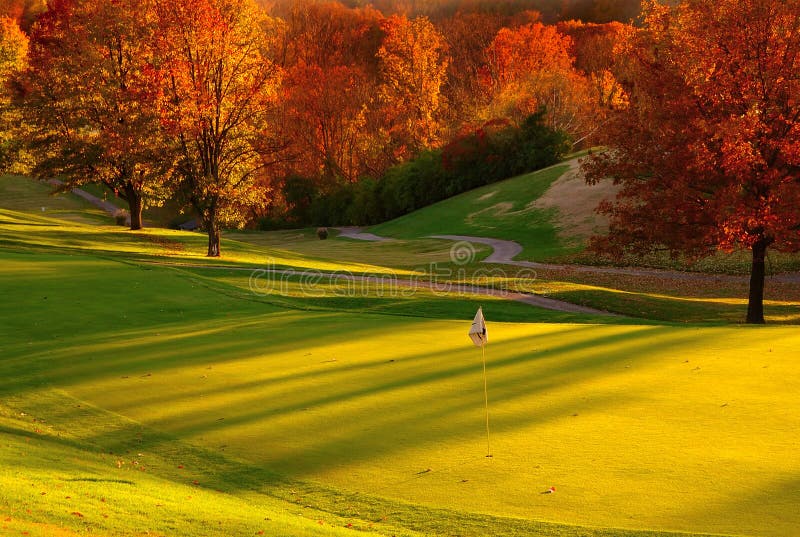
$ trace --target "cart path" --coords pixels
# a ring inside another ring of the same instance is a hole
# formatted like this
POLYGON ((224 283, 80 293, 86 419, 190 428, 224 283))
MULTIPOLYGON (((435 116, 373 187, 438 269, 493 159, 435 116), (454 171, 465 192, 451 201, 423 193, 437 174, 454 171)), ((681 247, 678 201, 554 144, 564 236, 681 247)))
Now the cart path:
POLYGON ((341 237, 359 240, 377 242, 383 242, 395 240, 390 238, 380 236, 370 233, 365 233, 361 231, 364 228, 349 226, 347 227, 334 227, 333 229, 339 231, 339 236, 341 237))
POLYGON ((347 272, 336 272, 332 273, 286 269, 267 269, 254 267, 164 263, 145 261, 145 263, 176 268, 245 271, 251 273, 251 288, 255 294, 273 289, 267 283, 261 292, 258 287, 258 278, 265 276, 279 276, 308 278, 307 284, 311 286, 328 284, 337 281, 370 282, 383 286, 389 292, 397 288, 430 290, 435 293, 477 296, 489 296, 523 303, 545 309, 567 313, 614 316, 618 314, 532 294, 510 291, 504 289, 447 282, 439 282, 431 280, 429 275, 418 278, 400 278, 390 273, 383 275, 357 275, 347 272))
MULTIPOLYGON (((79 188, 73 188, 68 190, 74 194, 114 216, 120 209, 119 207, 107 201, 101 199, 79 188)), ((64 182, 57 179, 51 179, 47 181, 50 185, 59 186, 63 186, 64 182)))
MULTIPOLYGON (((571 271, 598 274, 611 274, 644 277, 658 277, 667 279, 705 281, 711 280, 728 279, 738 281, 749 281, 749 275, 717 274, 633 267, 609 267, 586 265, 540 263, 513 259, 523 251, 523 247, 515 241, 482 237, 459 235, 432 235, 427 238, 483 244, 491 247, 494 251, 481 262, 544 270, 561 271, 571 271)), ((376 242, 397 240, 389 237, 383 237, 370 233, 364 233, 360 227, 346 227, 342 228, 333 228, 340 230, 340 236, 353 239, 376 242)), ((800 283, 800 272, 767 275, 768 280, 783 283, 800 283)))

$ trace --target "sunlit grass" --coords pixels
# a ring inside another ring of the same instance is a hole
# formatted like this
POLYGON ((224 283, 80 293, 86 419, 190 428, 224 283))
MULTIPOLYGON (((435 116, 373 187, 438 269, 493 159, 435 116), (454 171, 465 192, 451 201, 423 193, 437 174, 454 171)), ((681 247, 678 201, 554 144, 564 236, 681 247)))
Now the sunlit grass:
MULTIPOLYGON (((484 282, 649 317, 703 323, 686 326, 632 324, 632 320, 560 314, 493 298, 386 287, 376 281, 353 283, 272 273, 254 293, 250 272, 224 266, 377 274, 393 269, 401 277, 419 276, 430 263, 468 272, 479 265, 449 265, 449 243, 429 240, 364 243, 336 238, 320 242, 311 232, 235 233, 223 240, 223 260, 206 260, 204 235, 157 229, 135 232, 82 219, 84 206, 69 207, 71 222, 31 208, 40 193, 22 189, 13 199, 16 209, 0 209, 0 290, 0 434, 0 533, 134 535, 341 535, 356 529, 381 535, 461 535, 650 536, 649 530, 787 536, 800 527, 800 460, 793 454, 800 439, 800 422, 793 401, 800 387, 800 337, 795 327, 706 326, 707 322, 737 321, 743 307, 738 280, 720 279, 700 288, 690 282, 566 274, 520 278, 512 271, 484 282), (486 459, 480 351, 470 344, 465 332, 477 306, 482 305, 491 325, 487 353, 493 458, 486 459), (556 494, 539 494, 554 485, 556 494)), ((770 322, 799 322, 800 297, 787 286, 766 301, 770 322)))
MULTIPOLYGON (((16 440, 0 444, 0 455, 9 464, 18 458, 26 435, 35 443, 30 466, 6 471, 0 506, 25 505, 31 512, 15 510, 13 518, 82 529, 90 519, 94 533, 125 534, 147 529, 164 534, 202 535, 210 521, 256 533, 259 513, 288 512, 274 501, 300 502, 285 524, 287 535, 302 535, 306 524, 298 515, 342 527, 348 522, 389 535, 398 527, 437 534, 485 535, 487 525, 532 534, 535 527, 495 517, 478 524, 468 512, 593 526, 786 536, 796 527, 800 468, 794 455, 800 424, 791 402, 800 385, 796 364, 800 337, 794 328, 558 325, 495 323, 493 302, 483 305, 491 326, 488 359, 493 458, 486 460, 480 352, 466 338, 470 316, 442 297, 441 320, 360 312, 288 310, 249 295, 235 276, 209 281, 204 275, 76 255, 5 253, 0 285, 4 290, 0 393, 7 408, 28 414, 24 425, 5 422, 16 440), (143 499, 134 502, 129 487, 66 479, 84 478, 132 480, 143 499), (80 504, 49 496, 60 485, 80 504), (555 495, 539 494, 551 485, 558 487, 555 495), (130 468, 133 461, 148 468, 144 472, 130 468), (393 527, 384 531, 383 515, 393 527)), ((592 531, 547 525, 553 535, 592 535, 592 531)))
MULTIPOLYGON (((0 208, 0 243, 11 247, 68 250, 105 255, 120 255, 170 264, 221 266, 230 265, 244 265, 256 267, 288 267, 326 271, 345 271, 355 273, 383 273, 391 271, 388 267, 363 263, 328 260, 277 248, 263 248, 230 240, 223 240, 224 257, 220 259, 210 259, 205 256, 206 238, 203 234, 158 228, 131 231, 123 227, 108 225, 91 225, 13 211, 0 208)), ((391 269, 392 273, 411 274, 415 272, 401 269, 391 269)))
MULTIPOLYGON (((647 280, 648 285, 637 284, 635 277, 614 277, 596 285, 568 281, 550 280, 546 276, 534 278, 494 277, 480 279, 476 282, 492 287, 520 291, 585 305, 637 318, 677 322, 716 323, 741 323, 748 304, 746 282, 728 281, 729 286, 736 284, 736 288, 713 287, 707 281, 703 290, 697 281, 690 281, 678 287, 674 280, 661 281, 647 280), (741 295, 735 296, 737 290, 741 295)), ((783 291, 792 284, 781 286, 778 292, 770 288, 772 298, 764 299, 767 321, 771 323, 790 323, 800 315, 800 295, 797 291, 784 295, 783 291)), ((592 276, 583 276, 583 281, 590 281, 592 276)))

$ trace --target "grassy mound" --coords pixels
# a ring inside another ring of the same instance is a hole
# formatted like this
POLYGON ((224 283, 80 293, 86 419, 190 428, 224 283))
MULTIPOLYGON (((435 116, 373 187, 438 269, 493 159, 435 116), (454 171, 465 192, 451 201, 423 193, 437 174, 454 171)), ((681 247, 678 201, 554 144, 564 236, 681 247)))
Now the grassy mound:
POLYGON ((380 235, 408 239, 447 234, 480 236, 518 241, 525 249, 518 258, 541 261, 576 251, 575 247, 565 243, 558 235, 558 231, 554 223, 555 209, 539 209, 531 205, 560 177, 569 169, 568 163, 482 187, 440 202, 386 223, 370 228, 371 232, 380 235))

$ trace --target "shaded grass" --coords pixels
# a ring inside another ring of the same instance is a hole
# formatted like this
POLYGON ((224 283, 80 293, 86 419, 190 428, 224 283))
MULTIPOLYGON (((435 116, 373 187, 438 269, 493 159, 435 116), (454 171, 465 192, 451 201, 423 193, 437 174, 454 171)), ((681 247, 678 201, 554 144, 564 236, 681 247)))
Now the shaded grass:
POLYGON ((423 535, 485 535, 489 527, 494 535, 511 536, 533 535, 570 537, 585 536, 657 537, 666 533, 592 529, 436 509, 352 492, 343 492, 323 485, 286 479, 256 465, 195 446, 94 407, 57 391, 38 391, 34 397, 21 397, 0 406, 0 429, 4 434, 0 457, 0 530, 47 537, 91 534, 116 535, 273 535, 277 536, 352 535, 352 529, 364 535, 410 536, 423 535), (74 429, 78 417, 82 428, 74 429))
MULTIPOLYGON (((242 231, 228 231, 226 237, 264 249, 276 249, 294 252, 305 256, 339 260, 343 262, 373 264, 395 269, 409 269, 417 272, 430 271, 432 265, 444 266, 451 264, 450 251, 453 245, 453 241, 430 239, 396 240, 381 242, 371 242, 338 237, 338 231, 331 230, 332 237, 326 240, 319 240, 312 229, 262 232, 242 231)), ((490 247, 476 244, 476 253, 481 256, 489 255, 490 247)))
MULTIPOLYGON (((78 222, 86 224, 111 223, 112 219, 109 215, 82 199, 69 193, 54 194, 54 187, 46 183, 19 176, 7 176, 0 176, 0 206, 5 209, 78 222)), ((0 215, 0 221, 6 220, 5 215, 0 215)))
MULTIPOLYGON (((470 281, 475 281, 475 276, 490 274, 489 278, 478 278, 478 282, 489 286, 535 294, 620 314, 632 318, 674 323, 729 324, 743 323, 747 306, 748 282, 746 278, 723 275, 705 277, 689 275, 685 278, 662 276, 655 273, 636 276, 607 273, 589 273, 572 270, 541 270, 535 273, 527 269, 514 270, 510 266, 496 272, 474 267, 470 281)), ((800 287, 792 281, 773 280, 768 278, 766 286, 765 310, 767 322, 771 324, 797 324, 800 320, 800 287)))
MULTIPOLYGON (((133 534, 142 526, 171 535, 217 522, 254 531, 252 513, 281 511, 259 495, 300 503, 298 513, 328 513, 367 529, 384 517, 403 532, 472 535, 497 534, 622 535, 626 532, 541 524, 532 519, 616 527, 786 535, 800 522, 791 506, 800 500, 792 486, 800 472, 793 454, 800 423, 789 402, 800 386, 795 364, 799 336, 791 329, 611 326, 496 323, 492 306, 484 308, 490 320, 489 367, 494 459, 484 458, 480 354, 466 339, 467 322, 362 313, 291 311, 246 296, 234 281, 208 282, 204 276, 77 255, 4 253, 0 283, 7 295, 0 312, 7 321, 0 334, 0 399, 10 408, 38 419, 26 424, 60 440, 9 475, 0 495, 7 505, 31 505, 13 516, 82 528, 63 502, 51 501, 25 479, 84 490, 94 530, 133 534), (152 466, 161 480, 147 485, 142 503, 124 496, 133 460, 152 466), (205 514, 182 501, 194 482, 226 496, 205 514), (89 471, 78 451, 87 446, 125 456, 122 474, 114 459, 89 471), (117 488, 118 526, 107 526, 97 494, 117 488), (739 491, 781 489, 778 496, 743 495, 739 491), (559 488, 556 495, 538 494, 553 484, 559 488), (172 502, 166 515, 156 503, 172 502), (193 473, 184 479, 177 465, 193 473)), ((19 447, 7 443, 6 461, 18 458, 19 447)))

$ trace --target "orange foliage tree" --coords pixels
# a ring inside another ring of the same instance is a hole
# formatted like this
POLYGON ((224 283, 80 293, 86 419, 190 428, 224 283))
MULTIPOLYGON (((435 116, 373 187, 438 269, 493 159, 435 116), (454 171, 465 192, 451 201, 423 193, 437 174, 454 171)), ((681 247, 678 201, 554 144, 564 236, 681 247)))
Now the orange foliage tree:
POLYGON ((0 0, 0 16, 4 16, 12 19, 18 23, 24 30, 28 31, 38 15, 45 11, 46 7, 46 0, 0 0))
POLYGON ((57 174, 66 177, 66 188, 90 182, 103 183, 129 204, 131 229, 142 228, 142 210, 148 203, 159 204, 166 196, 168 190, 164 179, 172 164, 170 147, 161 135, 155 103, 158 90, 148 73, 154 61, 154 50, 149 46, 154 29, 152 3, 127 0, 54 0, 35 26, 31 36, 29 68, 22 81, 26 119, 35 127, 28 131, 28 144, 34 151, 36 161, 35 174, 47 178, 57 174))
POLYGON ((482 79, 488 96, 487 119, 494 117, 507 117, 518 123, 541 108, 546 109, 546 122, 551 128, 567 132, 577 144, 590 134, 595 127, 593 104, 590 97, 588 80, 573 67, 573 59, 570 54, 571 40, 557 31, 555 27, 536 22, 515 28, 502 28, 485 52, 486 62, 482 79))
POLYGON ((459 11, 452 16, 439 22, 437 26, 447 42, 450 57, 447 80, 444 90, 449 106, 448 122, 453 130, 458 131, 462 123, 471 123, 477 120, 483 91, 480 75, 485 62, 485 51, 489 46, 497 33, 506 23, 508 18, 496 13, 459 11))
POLYGON ((13 171, 14 166, 18 158, 19 140, 16 132, 21 121, 19 112, 12 102, 13 90, 13 82, 24 68, 27 60, 28 46, 28 38, 21 30, 15 20, 7 17, 0 17, 0 169, 13 171))
POLYGON ((200 217, 208 236, 208 257, 220 256, 220 230, 222 226, 235 226, 244 223, 250 209, 264 205, 267 193, 255 180, 270 162, 269 155, 264 155, 264 140, 272 137, 272 115, 281 79, 281 69, 268 57, 274 50, 275 24, 250 0, 190 0, 175 2, 159 1, 159 48, 164 56, 159 72, 153 74, 164 84, 165 96, 162 102, 162 119, 166 130, 178 146, 179 162, 176 175, 181 190, 200 217))
POLYGON ((396 159, 402 160, 416 154, 421 150, 439 144, 442 127, 441 116, 446 104, 443 99, 442 88, 445 81, 449 59, 445 40, 428 19, 423 17, 410 20, 404 16, 395 15, 384 20, 381 25, 385 35, 378 53, 381 73, 379 96, 390 145, 396 159))
POLYGON ((614 74, 617 61, 617 46, 632 29, 629 25, 616 22, 602 24, 592 23, 585 23, 575 20, 571 20, 557 23, 558 31, 572 38, 571 54, 575 59, 575 67, 587 75, 589 79, 594 100, 601 109, 612 109, 627 106, 627 97, 621 85, 614 74))
POLYGON ((623 186, 615 202, 602 205, 599 210, 611 217, 609 234, 594 241, 594 247, 620 255, 631 248, 640 251, 666 247, 674 254, 705 255, 717 250, 750 249, 752 261, 747 323, 763 323, 765 257, 768 247, 784 251, 800 251, 800 2, 753 0, 688 0, 673 8, 650 1, 646 7, 643 28, 632 37, 627 53, 629 68, 626 84, 631 106, 616 113, 609 128, 609 150, 590 159, 584 166, 590 183, 610 176, 623 186))
POLYGON ((356 67, 338 66, 323 68, 315 64, 308 65, 301 63, 292 67, 286 75, 284 109, 286 113, 288 135, 292 138, 292 150, 298 152, 293 168, 312 176, 322 176, 329 184, 340 178, 353 182, 368 170, 372 139, 369 135, 369 105, 371 101, 370 82, 362 70, 356 67))
POLYGON ((378 115, 375 110, 377 67, 376 53, 380 43, 380 13, 371 8, 349 9, 337 2, 306 2, 295 3, 287 18, 281 55, 286 74, 283 86, 283 107, 286 132, 292 143, 288 149, 287 173, 314 178, 321 176, 328 185, 342 178, 351 183, 366 174, 378 174, 383 171, 381 145, 378 139, 378 115))

